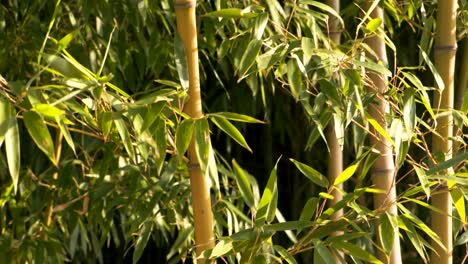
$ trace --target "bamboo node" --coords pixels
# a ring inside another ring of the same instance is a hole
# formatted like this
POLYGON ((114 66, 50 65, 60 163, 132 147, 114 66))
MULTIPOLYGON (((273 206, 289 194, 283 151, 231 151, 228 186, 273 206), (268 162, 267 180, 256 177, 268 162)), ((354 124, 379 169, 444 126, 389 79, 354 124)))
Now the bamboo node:
POLYGON ((200 164, 198 163, 188 163, 187 166, 189 170, 196 169, 200 169, 200 164))
POLYGON ((178 1, 176 0, 174 5, 175 9, 186 9, 190 8, 195 7, 195 3, 196 1, 187 0, 185 1, 178 1))
POLYGON ((450 51, 456 51, 458 48, 457 44, 453 44, 455 45, 436 45, 435 48, 435 52, 450 51))

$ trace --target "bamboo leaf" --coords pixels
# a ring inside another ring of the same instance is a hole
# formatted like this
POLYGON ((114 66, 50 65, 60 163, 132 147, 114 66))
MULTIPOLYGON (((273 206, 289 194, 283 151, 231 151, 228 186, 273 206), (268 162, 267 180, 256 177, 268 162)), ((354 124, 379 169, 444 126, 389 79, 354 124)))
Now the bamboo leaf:
POLYGON ((413 137, 414 129, 416 125, 416 106, 412 90, 408 89, 404 90, 403 102, 404 100, 403 117, 404 122, 408 135, 409 140, 413 137))
POLYGON ((184 155, 188 148, 192 138, 193 131, 194 125, 194 121, 191 119, 184 119, 177 128, 175 142, 176 140, 176 149, 179 156, 180 158, 184 155))
POLYGON ((75 153, 76 153, 75 146, 73 139, 67 127, 64 122, 62 117, 58 116, 57 115, 55 119, 67 143, 73 151, 75 153))
POLYGON ((358 66, 363 67, 370 70, 374 71, 381 74, 385 75, 385 77, 390 77, 392 76, 392 72, 385 66, 374 62, 364 61, 356 60, 352 60, 352 62, 351 62, 354 66, 358 66))
POLYGON ((387 212, 382 214, 379 217, 379 223, 378 227, 379 237, 381 244, 387 256, 391 251, 393 247, 395 230, 389 218, 389 216, 387 212))
POLYGON ((302 73, 301 72, 297 63, 295 59, 292 59, 288 61, 287 66, 287 72, 288 84, 289 84, 292 95, 296 100, 298 100, 300 92, 302 91, 303 87, 302 73))
POLYGON ((278 245, 275 245, 273 246, 276 252, 278 252, 281 257, 289 264, 297 264, 297 262, 291 254, 284 248, 278 245))
POLYGON ((8 105, 8 116, 9 114, 8 122, 8 126, 7 130, 5 134, 5 145, 8 167, 10 175, 11 176, 14 188, 14 193, 16 193, 18 188, 18 184, 19 178, 21 161, 20 156, 20 138, 17 120, 16 117, 16 110, 10 105, 8 105))
POLYGON ((252 190, 249 183, 248 176, 245 172, 238 164, 235 160, 232 160, 232 162, 234 170, 234 175, 236 179, 236 181, 242 196, 245 202, 250 208, 254 207, 254 198, 252 190))
POLYGON ((266 123, 262 121, 246 115, 228 112, 217 112, 215 113, 211 113, 207 116, 214 116, 227 119, 233 121, 243 122, 248 123, 266 123))
POLYGON ((365 261, 372 263, 382 263, 381 261, 376 258, 369 252, 359 247, 348 242, 342 241, 334 241, 333 244, 335 247, 346 251, 352 256, 365 261))
POLYGON ((318 206, 319 200, 317 197, 312 197, 307 201, 302 210, 299 220, 304 221, 310 221, 315 213, 318 206))
POLYGON ((215 11, 204 14, 203 16, 209 17, 230 18, 252 18, 258 16, 258 14, 250 11, 252 10, 247 8, 243 9, 235 8, 226 8, 219 10, 215 11))
POLYGON ((463 193, 459 188, 455 188, 450 191, 452 199, 459 216, 459 220, 460 219, 462 223, 466 223, 466 218, 465 199, 463 193))
POLYGON ((210 259, 218 258, 226 254, 232 250, 233 248, 232 241, 227 239, 220 239, 220 240, 213 249, 210 256, 210 259))
POLYGON ((324 263, 329 264, 334 264, 335 262, 333 256, 327 247, 325 247, 321 241, 318 241, 314 242, 315 249, 317 250, 318 254, 318 255, 324 263))
POLYGON ((395 147, 395 144, 391 137, 389 136, 387 132, 375 119, 368 117, 368 121, 377 132, 382 136, 394 147, 395 147))
POLYGON ((58 116, 63 116, 65 113, 65 111, 54 106, 47 104, 37 104, 31 109, 43 115, 44 116, 46 116, 54 118, 58 116))
POLYGON ((277 167, 279 160, 279 158, 270 174, 270 176, 262 196, 260 200, 255 218, 255 224, 258 228, 265 224, 265 221, 270 222, 274 220, 278 200, 277 177, 277 167))
POLYGON ((9 102, 8 102, 2 98, 0 98, 0 145, 3 144, 4 139, 7 132, 9 128, 11 115, 10 111, 11 109, 9 102))
POLYGON ((136 163, 136 156, 134 148, 132 143, 130 134, 123 119, 121 115, 115 113, 114 118, 114 124, 115 124, 125 149, 131 160, 135 163, 136 163))
POLYGON ((194 131, 195 147, 196 152, 200 166, 203 172, 206 172, 209 158, 210 144, 209 126, 208 122, 206 118, 202 118, 195 121, 194 131))
POLYGON ((380 26, 382 23, 382 19, 380 18, 373 18, 367 23, 366 28, 370 33, 372 33, 376 31, 380 26))
POLYGON ((49 131, 42 118, 38 113, 32 111, 28 111, 23 113, 23 120, 28 132, 33 140, 39 148, 40 150, 44 152, 53 164, 57 166, 57 163, 54 150, 54 146, 51 135, 50 135, 49 131))
POLYGON ((314 183, 322 187, 327 188, 328 188, 329 184, 329 183, 326 177, 319 172, 307 165, 303 163, 297 161, 293 159, 289 160, 294 163, 301 173, 314 183))
POLYGON ((148 220, 146 220, 143 224, 136 242, 135 245, 135 249, 133 255, 133 264, 136 264, 141 257, 142 254, 145 248, 150 237, 153 225, 152 221, 148 220))
POLYGON ((356 171, 358 164, 355 164, 348 167, 342 172, 340 174, 335 180, 336 181, 332 184, 335 186, 340 184, 346 181, 351 177, 353 176, 356 171))
POLYGON ((455 242, 455 244, 456 246, 463 245, 467 243, 468 243, 468 231, 465 231, 464 233, 458 236, 455 242))
POLYGON ((240 78, 240 80, 246 77, 247 76, 245 76, 254 63, 263 43, 262 41, 257 39, 254 39, 249 42, 240 62, 238 71, 240 78))
POLYGON ((451 159, 448 160, 440 163, 437 166, 433 167, 427 171, 428 176, 429 175, 432 175, 444 170, 448 169, 455 166, 464 161, 468 160, 468 152, 462 152, 460 153, 451 159))
POLYGON ((274 232, 292 230, 296 230, 306 228, 314 225, 315 223, 314 222, 306 221, 287 221, 289 222, 275 223, 277 224, 265 225, 264 227, 264 231, 272 231, 274 232))
POLYGON ((210 116, 211 121, 218 127, 227 134, 240 145, 245 148, 251 152, 253 152, 252 151, 245 140, 245 139, 238 129, 231 123, 226 119, 221 117, 214 116, 210 116))
POLYGON ((318 1, 306 0, 300 0, 299 3, 311 5, 320 9, 323 11, 327 12, 334 16, 334 17, 338 19, 341 25, 344 25, 344 22, 341 17, 336 10, 329 6, 329 5, 322 3, 318 1))
POLYGON ((439 73, 438 73, 437 69, 434 64, 433 64, 424 50, 420 49, 421 54, 424 60, 428 66, 433 75, 437 85, 437 86, 441 92, 442 91, 445 89, 445 85, 443 80, 439 73))
POLYGON ((430 183, 424 170, 418 167, 414 167, 415 171, 417 175, 422 188, 424 192, 429 199, 430 196, 430 183))

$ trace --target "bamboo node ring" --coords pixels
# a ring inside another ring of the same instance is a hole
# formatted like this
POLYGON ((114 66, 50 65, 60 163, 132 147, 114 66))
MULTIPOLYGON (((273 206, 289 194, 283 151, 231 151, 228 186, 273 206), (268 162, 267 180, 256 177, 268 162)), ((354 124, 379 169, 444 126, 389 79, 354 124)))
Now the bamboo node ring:
POLYGON ((174 5, 175 9, 184 9, 191 8, 195 6, 195 1, 180 1, 180 2, 176 0, 174 5))
POLYGON ((198 163, 191 163, 191 162, 187 164, 188 169, 200 169, 200 164, 198 163))
POLYGON ((436 45, 435 48, 435 52, 440 51, 456 51, 458 48, 457 44, 453 44, 455 45, 436 45))

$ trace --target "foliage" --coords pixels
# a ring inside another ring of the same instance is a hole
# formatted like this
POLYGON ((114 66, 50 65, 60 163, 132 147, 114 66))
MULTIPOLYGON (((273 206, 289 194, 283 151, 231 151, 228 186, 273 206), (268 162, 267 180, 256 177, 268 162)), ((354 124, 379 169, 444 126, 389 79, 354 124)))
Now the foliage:
MULTIPOLYGON (((381 3, 387 12, 385 40, 390 52, 390 65, 383 65, 361 55, 370 48, 363 41, 374 34, 382 21, 361 18, 360 4, 347 1, 340 16, 321 2, 305 0, 295 1, 199 1, 199 43, 205 118, 191 119, 181 112, 186 96, 185 62, 175 27, 175 18, 171 1, 27 1, 10 0, 0 5, 0 57, 4 63, 0 67, 2 76, 0 106, 0 143, 5 146, 0 156, 3 169, 0 174, 0 255, 6 263, 60 263, 64 262, 87 263, 131 260, 135 263, 154 259, 175 263, 194 257, 186 150, 193 136, 202 165, 209 173, 215 219, 216 247, 206 255, 230 263, 302 262, 331 263, 337 252, 345 252, 345 261, 380 263, 374 256, 378 250, 388 253, 394 226, 398 226, 404 239, 403 246, 416 254, 404 255, 405 262, 426 262, 431 249, 428 240, 437 238, 428 225, 430 189, 441 180, 448 180, 456 209, 454 213, 455 255, 461 260, 468 235, 464 232, 467 165, 466 143, 467 107, 440 113, 453 115, 460 134, 457 138, 458 154, 443 163, 443 153, 430 153, 430 137, 434 131, 435 107, 430 103, 433 93, 439 92, 432 81, 441 82, 431 60, 435 3, 410 0, 406 5, 387 0, 381 3), (381 192, 370 185, 367 175, 377 155, 365 141, 372 128, 393 143, 397 171, 399 216, 389 215, 381 208, 372 209, 371 194, 381 192), (381 73, 389 77, 389 91, 382 96, 391 104, 386 117, 389 134, 370 117, 367 110, 376 98, 365 90, 366 70, 381 73), (324 129, 331 121, 344 145, 347 167, 335 182, 329 182, 322 174, 327 148, 324 129), (331 16, 338 17, 344 29, 342 45, 336 46, 329 41, 328 22, 331 16), (326 204, 339 183, 345 183, 343 200, 331 207, 326 204), (344 208, 344 218, 331 222, 330 215, 344 208), (375 232, 381 233, 383 248, 379 250, 374 239, 375 232), (454 168, 451 175, 437 174, 446 168, 454 168), (151 247, 160 249, 161 255, 151 256, 151 247), (335 231, 345 231, 340 236, 331 236, 335 231)), ((459 40, 466 39, 466 1, 460 1, 459 40)))

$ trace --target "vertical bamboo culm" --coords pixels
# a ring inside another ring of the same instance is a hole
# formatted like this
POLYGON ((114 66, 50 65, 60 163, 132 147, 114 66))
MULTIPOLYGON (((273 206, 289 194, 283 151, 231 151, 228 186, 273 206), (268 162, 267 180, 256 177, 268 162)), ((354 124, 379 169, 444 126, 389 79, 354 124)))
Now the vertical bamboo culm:
MULTIPOLYGON (((327 135, 327 139, 328 145, 330 150, 328 158, 328 177, 330 182, 334 182, 336 178, 340 175, 343 170, 343 158, 342 147, 338 138, 335 132, 335 126, 333 120, 332 120, 328 127, 327 135)), ((341 36, 339 20, 332 16, 329 21, 329 33, 330 39, 337 45, 341 44, 340 43, 341 36)), ((334 190, 332 193, 334 199, 330 201, 330 207, 342 200, 343 197, 341 192, 334 190)), ((339 13, 340 11, 340 0, 326 0, 326 4, 331 7, 339 13)), ((334 213, 331 217, 332 220, 337 220, 343 217, 343 210, 341 209, 334 213)), ((341 252, 341 254, 333 256, 335 263, 341 263, 344 256, 341 252)), ((343 190, 343 185, 339 183, 336 187, 343 190)), ((342 234, 342 232, 336 232, 334 235, 342 234)))
MULTIPOLYGON (((443 111, 452 111, 454 102, 454 83, 455 61, 457 45, 456 38, 456 18, 457 0, 447 0, 445 1, 438 1, 437 16, 437 27, 435 41, 435 65, 444 82, 445 89, 441 92, 436 91, 434 95, 434 108, 436 108, 436 113, 443 111)), ((434 241, 432 241, 432 246, 434 250, 431 254, 431 263, 438 264, 448 264, 452 263, 453 238, 452 235, 452 205, 451 196, 447 186, 446 182, 441 182, 431 195, 432 203, 434 207, 440 210, 439 212, 432 211, 432 221, 431 226, 433 230, 440 238, 444 248, 434 241)), ((432 150, 434 154, 441 154, 445 155, 445 160, 450 159, 452 155, 453 118, 450 114, 437 117, 436 131, 438 135, 434 135, 432 139, 432 150)), ((450 170, 443 172, 448 174, 450 170)))
MULTIPOLYGON (((175 0, 175 7, 178 32, 184 44, 185 51, 189 75, 189 89, 188 94, 189 98, 184 107, 184 112, 193 118, 199 118, 203 117, 200 90, 199 73, 197 40, 196 21, 196 13, 195 15, 196 4, 196 0, 175 0)), ((195 238, 195 245, 198 258, 197 263, 203 263, 206 261, 200 256, 203 250, 209 249, 214 246, 213 223, 213 217, 211 207, 210 193, 207 184, 205 176, 200 167, 195 148, 194 140, 192 138, 188 151, 190 180, 192 196, 192 205, 194 218, 195 238)))
MULTIPOLYGON (((371 172, 373 184, 378 189, 384 190, 384 193, 378 193, 374 195, 374 209, 383 208, 386 212, 392 215, 397 215, 396 196, 395 176, 396 174, 391 144, 381 135, 376 130, 372 130, 374 136, 369 139, 374 148, 379 152, 379 156, 375 162, 371 172)), ((376 103, 369 106, 369 115, 379 123, 381 127, 386 128, 385 113, 388 104, 384 96, 387 89, 387 80, 384 75, 373 72, 368 72, 369 82, 370 83, 368 88, 369 92, 376 94, 376 103)), ((385 43, 383 39, 384 22, 384 16, 383 9, 378 6, 371 13, 371 19, 380 18, 382 22, 380 27, 374 36, 367 38, 366 42, 375 53, 377 57, 376 58, 371 54, 367 52, 366 56, 370 57, 377 61, 382 62, 385 66, 387 63, 387 59, 385 43)), ((379 258, 383 263, 402 264, 399 234, 398 228, 394 228, 394 243, 388 259, 384 252, 379 251, 379 258)), ((368 0, 364 10, 368 10, 374 1, 368 0)))

